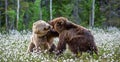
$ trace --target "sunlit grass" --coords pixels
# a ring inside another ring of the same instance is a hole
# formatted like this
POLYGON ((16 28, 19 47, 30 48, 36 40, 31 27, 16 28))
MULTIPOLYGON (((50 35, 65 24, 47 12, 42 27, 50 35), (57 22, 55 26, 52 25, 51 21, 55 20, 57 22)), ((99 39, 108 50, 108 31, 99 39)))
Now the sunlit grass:
MULTIPOLYGON (((63 53, 65 54, 62 54, 59 58, 55 58, 55 55, 54 54, 42 53, 32 53, 30 54, 26 53, 27 47, 30 41, 30 37, 31 33, 30 31, 25 31, 19 32, 15 30, 9 32, 11 33, 7 34, 0 33, 0 62, 120 62, 120 30, 116 28, 110 27, 112 28, 104 29, 97 29, 99 28, 90 29, 93 34, 95 38, 95 41, 97 45, 99 50, 99 54, 98 56, 94 54, 95 55, 91 56, 87 53, 83 53, 83 55, 82 56, 78 58, 74 57, 70 51, 68 50, 63 53)), ((53 42, 57 43, 58 39, 54 39, 56 40, 53 42)))

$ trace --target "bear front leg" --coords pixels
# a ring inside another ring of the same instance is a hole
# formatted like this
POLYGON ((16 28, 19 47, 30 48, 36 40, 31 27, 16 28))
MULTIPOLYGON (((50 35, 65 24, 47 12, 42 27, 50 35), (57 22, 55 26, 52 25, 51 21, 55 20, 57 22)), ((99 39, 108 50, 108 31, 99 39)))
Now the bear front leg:
POLYGON ((51 53, 53 53, 54 52, 56 47, 55 44, 52 44, 49 50, 47 50, 51 53))
POLYGON ((35 46, 31 41, 28 47, 27 52, 33 52, 33 49, 35 46))
POLYGON ((62 53, 64 53, 62 52, 66 50, 66 42, 65 41, 60 39, 60 40, 57 46, 56 54, 57 56, 61 54, 62 53))
POLYGON ((36 52, 39 52, 40 50, 40 43, 39 42, 35 42, 35 48, 36 52))

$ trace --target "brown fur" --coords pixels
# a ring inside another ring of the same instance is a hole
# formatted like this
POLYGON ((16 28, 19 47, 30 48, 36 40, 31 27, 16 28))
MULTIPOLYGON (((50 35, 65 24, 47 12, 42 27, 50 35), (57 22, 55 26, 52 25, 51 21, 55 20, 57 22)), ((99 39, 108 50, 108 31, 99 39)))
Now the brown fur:
POLYGON ((30 44, 29 44, 27 52, 33 52, 34 48, 38 53, 38 51, 42 50, 40 51, 48 50, 49 52, 53 52, 54 51, 56 47, 53 43, 53 39, 54 37, 58 37, 60 35, 58 33, 52 30, 53 29, 49 27, 51 26, 46 22, 42 21, 44 20, 39 20, 41 21, 38 21, 34 23, 33 24, 33 29, 32 27, 33 31, 33 32, 30 44))
POLYGON ((94 41, 94 37, 93 36, 89 30, 79 25, 73 23, 67 20, 69 19, 63 17, 59 17, 54 19, 50 22, 50 23, 53 27, 55 31, 57 31, 59 34, 59 42, 57 46, 56 53, 56 55, 58 55, 62 53, 64 53, 62 52, 66 49, 66 45, 67 43, 69 48, 74 54, 78 55, 78 53, 81 53, 82 56, 82 52, 90 52, 88 53, 93 54, 94 51, 96 55, 97 53, 98 55, 98 50, 96 45, 94 41))

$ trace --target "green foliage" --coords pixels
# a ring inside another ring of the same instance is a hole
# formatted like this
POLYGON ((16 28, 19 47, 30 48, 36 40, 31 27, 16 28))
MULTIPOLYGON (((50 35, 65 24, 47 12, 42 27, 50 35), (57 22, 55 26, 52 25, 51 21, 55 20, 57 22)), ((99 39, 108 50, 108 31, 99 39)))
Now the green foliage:
POLYGON ((39 18, 40 9, 39 8, 40 0, 36 0, 33 4, 33 2, 23 2, 22 5, 23 3, 22 7, 23 6, 21 9, 20 14, 20 18, 18 26, 18 30, 27 29, 31 29, 32 27, 33 22, 34 22, 38 20, 39 20, 40 16, 39 18), (26 20, 25 17, 29 18, 26 20), (27 15, 27 16, 26 17, 26 15, 27 15))
POLYGON ((18 23, 18 30, 21 31, 23 29, 25 29, 25 24, 24 26, 23 22, 21 18, 18 23))
POLYGON ((92 0, 84 0, 86 1, 82 0, 79 5, 79 6, 81 9, 81 11, 79 15, 82 21, 81 24, 82 25, 86 26, 87 25, 88 27, 89 23, 90 15, 91 10, 92 0))
POLYGON ((73 7, 73 4, 66 4, 68 5, 63 4, 62 7, 64 7, 60 10, 59 11, 62 15, 64 17, 70 18, 70 20, 72 16, 71 15, 73 7))
POLYGON ((10 9, 7 13, 10 18, 14 19, 16 15, 16 14, 15 10, 10 9))
POLYGON ((50 16, 49 18, 50 15, 49 10, 48 11, 46 7, 42 7, 42 19, 45 21, 49 21, 50 20, 50 16))
POLYGON ((102 23, 106 20, 105 17, 100 10, 100 6, 97 4, 98 2, 95 4, 95 26, 97 26, 97 27, 102 25, 102 23))
MULTIPOLYGON (((20 11, 19 9, 20 13, 18 22, 16 17, 17 13, 17 0, 8 0, 7 3, 7 12, 9 24, 10 25, 14 24, 14 26, 17 26, 17 22, 18 24, 18 30, 29 29, 33 28, 32 27, 32 23, 40 19, 41 18, 40 15, 40 10, 42 13, 42 19, 46 21, 49 21, 50 19, 50 1, 48 0, 20 0, 20 11), (40 4, 41 6, 42 9, 40 9, 40 4)), ((85 26, 89 26, 89 22, 91 14, 92 4, 92 0, 52 0, 52 17, 54 18, 59 17, 61 16, 66 17, 71 21, 76 22, 78 24, 85 26), (80 20, 75 20, 74 11, 75 13, 74 7, 77 7, 78 11, 78 16, 80 20), (76 3, 77 1, 78 5, 76 3)), ((104 1, 94 0, 96 1, 95 4, 95 26, 99 27, 103 25, 105 24, 103 23, 107 23, 105 25, 107 24, 113 26, 118 26, 119 28, 120 24, 120 20, 119 15, 120 17, 119 11, 120 1, 118 0, 114 0, 116 1, 111 0, 107 2, 106 0, 104 1)), ((2 29, 6 29, 6 24, 5 17, 6 19, 5 14, 6 14, 5 11, 5 3, 3 3, 7 0, 0 0, 0 10, 1 12, 0 17, 0 21, 2 20, 1 24, 0 24, 2 28, 2 29)))

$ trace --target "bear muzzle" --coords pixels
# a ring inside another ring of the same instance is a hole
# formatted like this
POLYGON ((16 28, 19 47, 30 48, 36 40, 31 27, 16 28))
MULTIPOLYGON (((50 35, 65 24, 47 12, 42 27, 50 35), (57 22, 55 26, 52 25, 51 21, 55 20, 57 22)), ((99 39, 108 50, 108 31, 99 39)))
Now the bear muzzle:
POLYGON ((44 28, 44 30, 50 30, 51 28, 51 26, 47 26, 49 27, 44 28))

